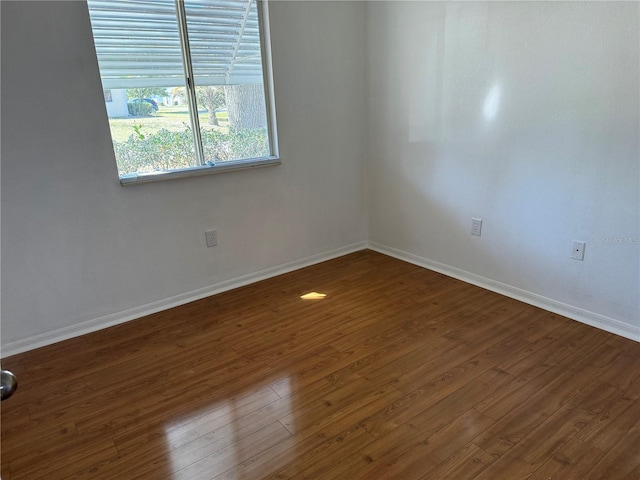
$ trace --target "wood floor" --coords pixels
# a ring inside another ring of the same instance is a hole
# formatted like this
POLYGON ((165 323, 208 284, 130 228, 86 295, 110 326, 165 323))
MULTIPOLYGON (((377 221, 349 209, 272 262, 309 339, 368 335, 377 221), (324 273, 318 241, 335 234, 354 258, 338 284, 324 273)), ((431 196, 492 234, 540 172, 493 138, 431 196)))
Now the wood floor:
POLYGON ((639 344, 371 251, 363 251, 105 330, 2 360, 2 366, 16 373, 21 384, 13 397, 2 403, 1 475, 4 480, 103 479, 450 479, 459 480, 640 479, 640 348, 639 344), (300 296, 312 292, 327 294, 324 298, 302 300, 300 296))

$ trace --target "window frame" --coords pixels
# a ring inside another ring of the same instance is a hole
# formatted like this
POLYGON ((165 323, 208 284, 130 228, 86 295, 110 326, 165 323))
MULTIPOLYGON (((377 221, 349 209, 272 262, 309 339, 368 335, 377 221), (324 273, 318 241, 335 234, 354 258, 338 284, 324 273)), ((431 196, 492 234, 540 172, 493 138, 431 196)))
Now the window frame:
POLYGON ((194 137, 194 144, 196 151, 194 155, 194 165, 185 168, 136 173, 118 174, 121 185, 125 186, 173 179, 251 169, 277 165, 281 164, 278 148, 273 81, 268 4, 268 0, 255 0, 258 16, 260 40, 260 47, 267 128, 269 150, 270 154, 262 157, 222 161, 214 163, 205 160, 202 150, 202 140, 195 137, 200 137, 200 129, 196 97, 193 79, 193 73, 184 0, 175 0, 176 6, 176 19, 179 25, 185 82, 189 105, 191 125, 194 137))

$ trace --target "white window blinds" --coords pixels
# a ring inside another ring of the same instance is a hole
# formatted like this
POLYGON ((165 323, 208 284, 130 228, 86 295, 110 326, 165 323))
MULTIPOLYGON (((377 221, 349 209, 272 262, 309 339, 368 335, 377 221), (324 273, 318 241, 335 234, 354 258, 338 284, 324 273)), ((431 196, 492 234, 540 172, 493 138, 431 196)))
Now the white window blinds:
MULTIPOLYGON (((126 89, 140 87, 170 87, 184 83, 185 75, 180 33, 176 11, 176 0, 88 0, 95 45, 103 83, 104 89, 126 89)), ((256 0, 183 0, 186 19, 188 40, 194 75, 199 86, 254 84, 261 84, 263 79, 258 12, 256 0)))

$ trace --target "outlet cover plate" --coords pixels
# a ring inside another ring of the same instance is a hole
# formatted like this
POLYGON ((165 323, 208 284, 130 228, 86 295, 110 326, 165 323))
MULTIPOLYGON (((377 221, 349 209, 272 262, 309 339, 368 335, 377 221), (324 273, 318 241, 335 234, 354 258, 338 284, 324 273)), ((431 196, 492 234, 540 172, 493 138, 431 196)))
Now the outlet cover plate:
POLYGON ((206 243, 207 247, 212 247, 217 245, 217 233, 215 229, 211 230, 205 231, 205 235, 206 243))
POLYGON ((472 221, 471 234, 477 236, 481 236, 482 224, 482 219, 476 218, 472 218, 472 221))
POLYGON ((584 260, 584 255, 586 243, 583 241, 573 240, 571 258, 582 261, 584 260))

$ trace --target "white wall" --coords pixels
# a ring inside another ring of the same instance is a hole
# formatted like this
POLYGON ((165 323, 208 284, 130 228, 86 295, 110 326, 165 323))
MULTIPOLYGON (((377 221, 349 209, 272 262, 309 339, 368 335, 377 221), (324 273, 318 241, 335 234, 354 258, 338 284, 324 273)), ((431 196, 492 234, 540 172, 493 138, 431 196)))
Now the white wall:
POLYGON ((112 324, 258 278, 363 247, 368 235, 373 248, 428 266, 639 340, 639 169, 639 5, 635 3, 551 2, 434 3, 430 2, 270 2, 276 98, 282 166, 122 188, 118 183, 87 12, 83 2, 2 2, 2 152, 2 356, 112 324), (587 241, 585 262, 569 259, 572 238, 587 241), (219 246, 204 248, 204 229, 217 227, 219 246), (484 219, 483 237, 469 236, 471 216, 484 219), (623 243, 605 243, 607 237, 623 243))
POLYGON ((271 24, 277 113, 282 166, 127 187, 119 185, 86 5, 81 1, 1 2, 2 87, 2 356, 109 325, 225 288, 364 247, 366 236, 363 167, 364 135, 364 75, 365 5, 358 2, 271 2, 271 24), (203 231, 213 227, 218 231, 218 247, 206 249, 203 231))
POLYGON ((632 338, 640 339, 639 284, 639 110, 639 3, 600 2, 371 2, 368 6, 369 149, 368 160, 368 194, 369 240, 374 248, 453 275, 632 338), (581 262, 570 258, 572 239, 587 241, 585 260, 581 262), (483 218, 482 238, 470 236, 471 217, 483 218))

